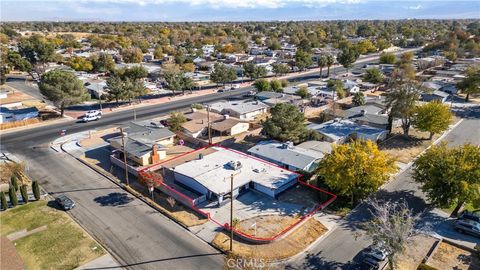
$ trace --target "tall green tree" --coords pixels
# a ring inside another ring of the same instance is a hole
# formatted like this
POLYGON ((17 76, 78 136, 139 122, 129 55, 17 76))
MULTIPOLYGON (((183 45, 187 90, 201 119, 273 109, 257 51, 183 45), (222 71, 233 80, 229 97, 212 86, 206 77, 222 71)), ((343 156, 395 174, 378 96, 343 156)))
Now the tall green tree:
POLYGON ((415 112, 416 104, 420 97, 420 87, 415 83, 410 81, 393 85, 389 92, 387 92, 386 97, 386 106, 390 109, 389 118, 389 125, 391 130, 391 124, 394 118, 398 118, 401 119, 403 131, 404 135, 408 135, 411 124, 412 118, 415 112))
POLYGON ((300 70, 304 70, 309 67, 313 65, 313 62, 310 54, 307 52, 303 50, 299 49, 300 50, 297 50, 294 57, 295 61, 295 66, 300 70))
POLYGON ((180 131, 182 128, 182 124, 186 122, 187 122, 187 120, 185 116, 182 113, 178 112, 172 112, 168 121, 169 123, 169 129, 172 131, 180 131))
POLYGON ((457 86, 460 90, 462 93, 466 94, 465 101, 469 102, 469 98, 471 94, 479 94, 480 92, 480 66, 475 66, 477 67, 469 67, 467 70, 467 76, 461 81, 457 84, 457 86))
POLYGON ((39 181, 32 181, 32 191, 34 195, 35 199, 35 200, 39 200, 40 198, 40 188, 38 182, 39 181))
POLYGON ((423 105, 416 107, 412 121, 413 126, 417 128, 418 130, 428 132, 430 133, 429 138, 431 141, 433 135, 444 131, 448 129, 452 118, 452 114, 448 106, 439 102, 430 102, 423 105))
POLYGON ((365 105, 366 101, 365 98, 365 94, 364 96, 363 92, 358 92, 354 94, 352 98, 352 103, 356 106, 360 106, 365 105))
POLYGON ((272 64, 272 70, 275 75, 276 76, 280 76, 286 74, 290 71, 290 67, 288 65, 280 63, 274 63, 276 64, 272 64))
POLYGON ((279 80, 274 79, 270 81, 271 90, 275 92, 283 92, 283 86, 281 81, 279 80))
POLYGON ((113 75, 109 78, 106 83, 107 85, 107 98, 110 100, 115 100, 117 104, 118 104, 120 100, 128 99, 127 98, 128 96, 125 89, 123 80, 118 76, 113 75))
POLYGON ((12 205, 14 207, 18 205, 18 200, 15 188, 12 186, 10 186, 9 191, 9 198, 10 202, 12 205))
POLYGON ((364 73, 364 77, 365 81, 376 84, 380 83, 384 81, 384 76, 382 72, 377 68, 369 68, 368 70, 367 68, 365 75, 364 73))
POLYGON ((317 63, 320 69, 320 77, 322 77, 323 73, 323 68, 327 66, 327 56, 325 55, 320 55, 318 58, 318 59, 317 63))
POLYGON ((0 197, 1 209, 4 211, 8 209, 8 203, 6 199, 5 193, 2 190, 0 193, 0 197))
POLYGON ((148 72, 147 69, 142 66, 131 66, 133 67, 125 68, 122 69, 118 72, 120 72, 120 76, 124 79, 128 79, 127 78, 133 81, 145 78, 148 76, 148 72))
POLYGON ((298 110, 298 108, 291 104, 276 104, 270 111, 271 115, 263 124, 263 129, 267 136, 271 138, 285 142, 286 141, 291 141, 295 143, 298 143, 305 139, 308 132, 306 125, 304 121, 304 114, 298 110))
POLYGON ((22 198, 24 204, 27 204, 29 202, 27 190, 27 186, 25 185, 21 185, 20 187, 20 191, 22 198))
POLYGON ((272 91, 272 89, 271 85, 269 81, 265 79, 257 79, 253 84, 255 88, 258 92, 268 91, 272 91))
POLYGON ((89 99, 89 95, 82 83, 73 73, 61 70, 52 70, 42 75, 39 85, 40 92, 48 99, 52 101, 61 111, 62 117, 66 107, 80 103, 89 99))
POLYGON ((331 76, 330 75, 330 69, 333 64, 335 64, 335 59, 333 55, 328 54, 326 55, 327 65, 327 77, 331 76))
POLYGON ((480 146, 467 144, 452 148, 448 148, 446 144, 443 143, 437 146, 433 146, 422 155, 415 160, 412 176, 414 180, 421 184, 421 189, 425 193, 432 204, 437 207, 446 208, 457 205, 452 215, 456 215, 461 207, 466 203, 472 203, 476 208, 480 207, 480 146))
POLYGON ((216 63, 214 66, 214 70, 210 75, 210 80, 218 84, 222 84, 225 85, 226 83, 234 81, 237 77, 235 68, 220 63, 216 63))
POLYGON ((123 49, 121 52, 122 58, 125 63, 141 63, 143 60, 143 54, 141 50, 139 48, 135 47, 130 47, 132 48, 123 49))
POLYGON ((17 176, 13 175, 12 175, 10 179, 10 183, 12 187, 13 186, 15 189, 15 191, 18 191, 19 187, 18 183, 18 179, 17 176))
POLYGON ((376 191, 384 183, 390 178, 391 174, 397 171, 397 167, 394 159, 384 152, 378 149, 377 143, 369 141, 358 140, 350 143, 339 145, 334 145, 331 153, 327 154, 322 160, 319 165, 318 173, 324 181, 327 186, 341 196, 350 197, 352 205, 376 191))
POLYGON ((246 63, 244 63, 242 67, 244 76, 246 76, 254 80, 259 78, 264 77, 267 75, 267 70, 264 66, 260 66, 253 64, 255 63, 248 62, 246 63))
POLYGON ((358 52, 355 48, 351 47, 345 47, 337 56, 337 61, 346 69, 348 74, 349 67, 350 69, 358 58, 359 54, 358 52))
POLYGON ((21 71, 28 72, 32 70, 32 67, 29 61, 21 56, 19 53, 11 51, 9 51, 7 55, 8 62, 16 69, 17 69, 21 71))
POLYGON ((19 42, 18 47, 19 53, 24 57, 32 64, 43 64, 50 61, 54 60, 55 50, 55 45, 43 36, 39 35, 33 35, 27 38, 24 38, 19 42))
POLYGON ((106 53, 100 53, 100 54, 90 57, 90 60, 93 66, 93 71, 102 73, 107 72, 112 72, 115 68, 115 63, 112 56, 106 53))

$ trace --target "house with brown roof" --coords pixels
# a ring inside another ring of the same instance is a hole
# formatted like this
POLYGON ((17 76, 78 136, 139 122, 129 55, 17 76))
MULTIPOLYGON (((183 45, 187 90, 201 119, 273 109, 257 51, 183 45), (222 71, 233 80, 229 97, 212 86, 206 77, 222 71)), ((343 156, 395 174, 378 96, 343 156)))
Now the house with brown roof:
POLYGON ((250 124, 248 122, 244 122, 237 119, 230 118, 226 118, 226 119, 211 124, 211 128, 214 133, 214 135, 225 136, 233 136, 248 131, 249 127, 250 124))

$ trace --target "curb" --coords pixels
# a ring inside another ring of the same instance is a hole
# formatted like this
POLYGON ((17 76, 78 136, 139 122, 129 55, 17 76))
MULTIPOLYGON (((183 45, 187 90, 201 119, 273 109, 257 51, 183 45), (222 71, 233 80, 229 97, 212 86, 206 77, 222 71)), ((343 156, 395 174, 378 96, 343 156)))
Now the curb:
MULTIPOLYGON (((176 220, 171 217, 163 211, 158 209, 153 205, 149 201, 149 199, 142 195, 137 191, 132 188, 127 188, 127 186, 122 183, 102 170, 96 168, 82 159, 75 156, 62 148, 65 142, 60 145, 60 149, 64 152, 70 156, 88 167, 97 173, 106 178, 118 186, 123 190, 132 195, 153 209, 161 214, 169 220, 180 226, 193 236, 212 247, 216 250, 223 254, 227 254, 226 253, 212 245, 211 243, 204 240, 200 237, 193 233, 188 227, 176 220), (131 193, 131 190, 136 191, 131 193)), ((106 249, 111 253, 113 253, 110 249, 106 249)), ((79 222, 75 219, 77 223, 79 222)))

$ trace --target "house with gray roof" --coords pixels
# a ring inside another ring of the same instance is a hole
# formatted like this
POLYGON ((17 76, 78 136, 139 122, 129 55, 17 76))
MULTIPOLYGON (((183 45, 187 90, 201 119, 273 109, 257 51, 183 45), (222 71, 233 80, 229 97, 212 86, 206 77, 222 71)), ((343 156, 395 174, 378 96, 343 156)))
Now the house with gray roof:
MULTIPOLYGON (((382 105, 374 104, 367 104, 365 105, 359 106, 351 108, 345 111, 345 117, 350 120, 358 124, 371 126, 384 129, 388 128, 389 121, 389 117, 386 110, 382 105)), ((400 122, 396 119, 393 120, 393 126, 397 126, 400 122)))
MULTIPOLYGON (((317 168, 319 162, 327 152, 319 151, 295 146, 290 142, 283 143, 275 140, 271 140, 267 141, 262 141, 257 144, 248 150, 248 153, 252 155, 268 161, 292 171, 306 171, 311 172, 317 168)), ((327 151, 330 152, 331 148, 327 151)))
MULTIPOLYGON (((138 166, 144 166, 156 163, 160 160, 166 158, 166 151, 174 142, 175 133, 171 132, 168 128, 162 127, 156 127, 152 125, 142 125, 144 122, 132 122, 123 126, 124 132, 125 151, 127 152, 127 158, 138 166)), ((115 151, 123 153, 122 137, 120 135, 109 140, 111 146, 115 151)))
POLYGON ((381 128, 371 127, 372 126, 358 124, 350 120, 338 118, 321 124, 313 124, 308 125, 308 129, 314 130, 320 133, 324 138, 327 141, 340 144, 346 142, 349 138, 353 138, 366 140, 370 140, 376 142, 386 139, 388 132, 387 130, 381 128))
POLYGON ((422 101, 428 102, 433 101, 438 101, 442 103, 444 103, 447 99, 449 95, 448 93, 441 91, 437 90, 430 93, 422 93, 421 96, 422 101))
POLYGON ((263 114, 267 112, 269 107, 262 102, 258 101, 225 101, 221 102, 217 102, 209 105, 210 106, 210 110, 216 113, 227 115, 243 120, 250 121, 255 119, 259 115, 263 114))

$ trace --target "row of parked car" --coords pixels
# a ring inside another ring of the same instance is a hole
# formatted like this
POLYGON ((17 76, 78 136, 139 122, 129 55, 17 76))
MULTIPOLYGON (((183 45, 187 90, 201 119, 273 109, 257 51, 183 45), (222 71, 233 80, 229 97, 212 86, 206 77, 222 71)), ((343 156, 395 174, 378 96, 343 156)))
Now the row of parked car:
POLYGON ((471 212, 469 211, 464 211, 454 224, 455 229, 461 233, 468 234, 478 237, 480 237, 480 210, 476 210, 471 212))

